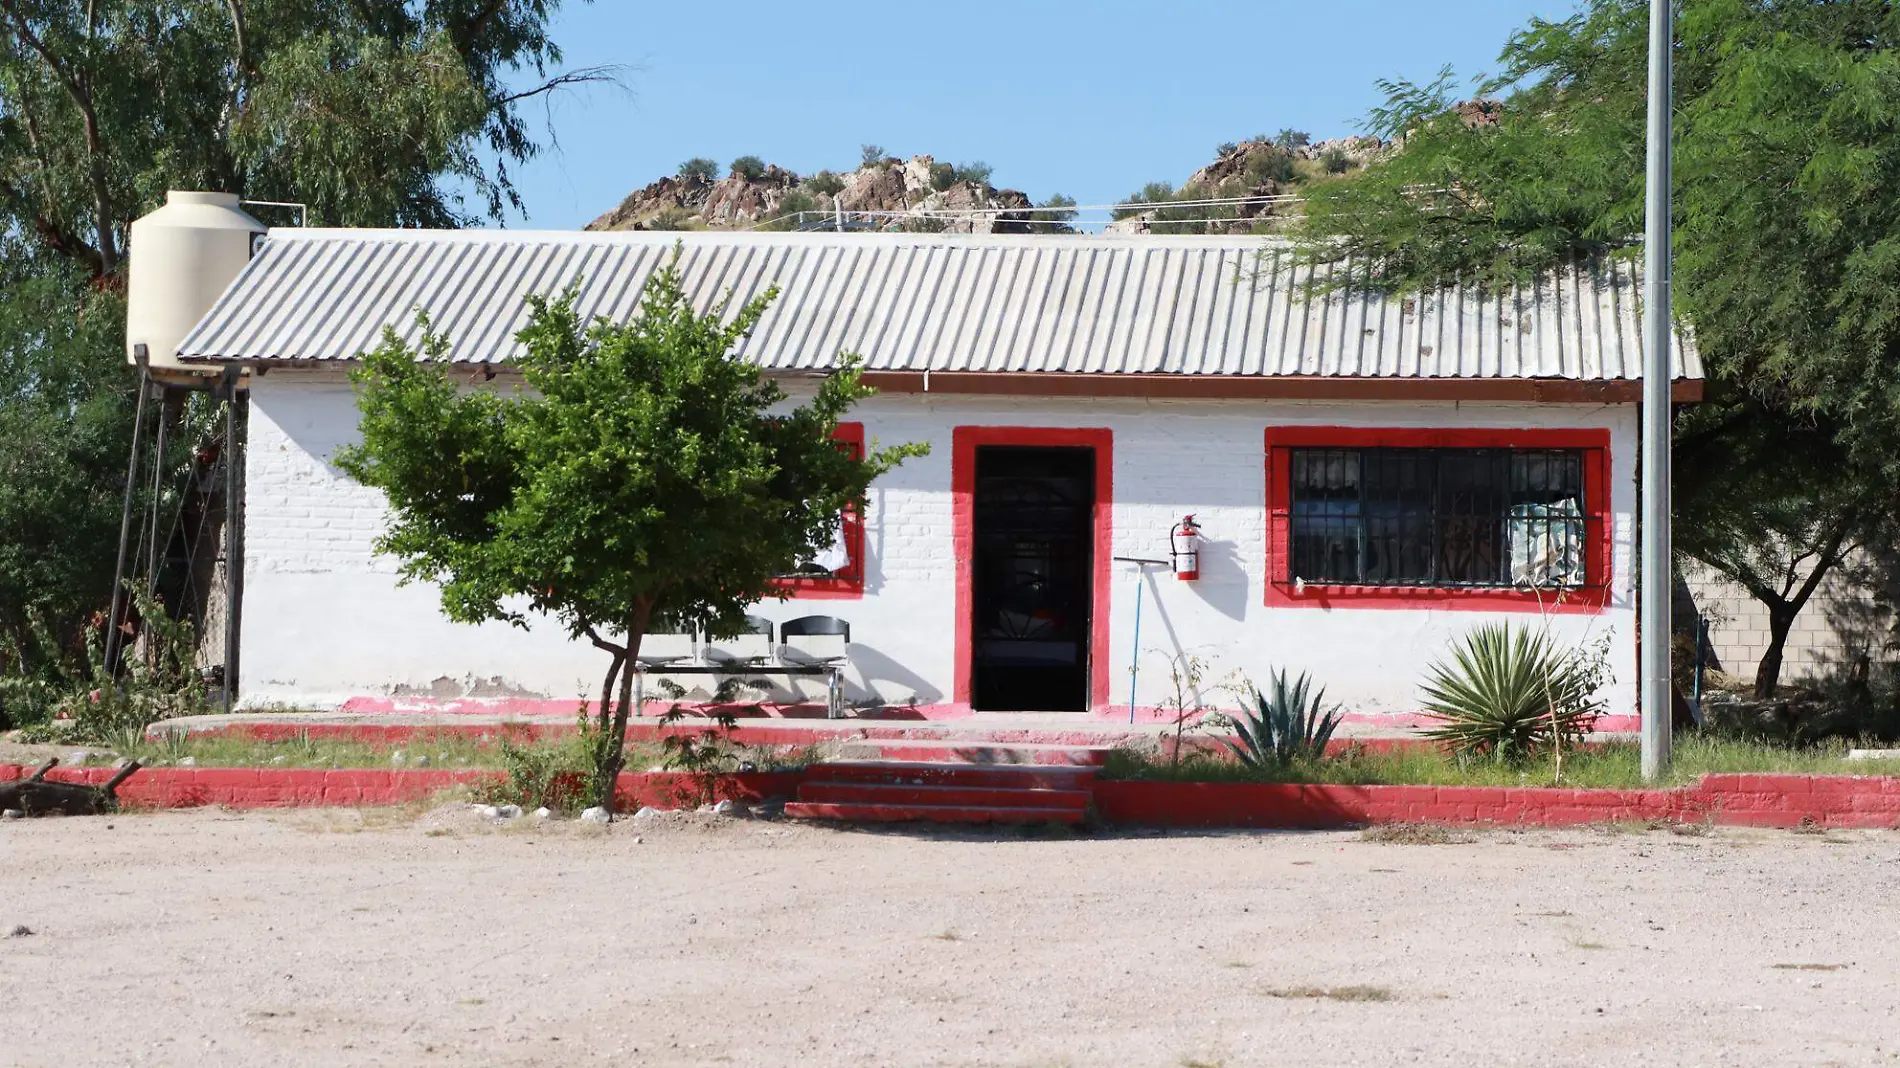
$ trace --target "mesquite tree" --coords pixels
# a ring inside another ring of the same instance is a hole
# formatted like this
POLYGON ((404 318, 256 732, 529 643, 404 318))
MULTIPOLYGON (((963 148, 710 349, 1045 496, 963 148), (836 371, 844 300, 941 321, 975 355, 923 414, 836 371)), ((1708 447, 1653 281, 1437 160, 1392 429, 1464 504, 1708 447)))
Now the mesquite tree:
MULTIPOLYGON (((1773 621, 1755 690, 1770 697, 1779 685, 1783 644, 1796 613, 1859 545, 1889 545, 1900 503, 1900 196, 1900 8, 1886 0, 1786 3, 1775 0, 1679 0, 1675 55, 1675 313, 1691 324, 1709 373, 1709 401, 1678 423, 1675 505, 1682 521, 1678 549, 1731 578, 1763 603, 1773 621)), ((1633 255, 1643 227, 1648 0, 1584 0, 1571 18, 1532 21, 1504 45, 1497 77, 1474 87, 1479 99, 1461 103, 1449 73, 1430 83, 1387 82, 1388 100, 1367 125, 1395 146, 1366 170, 1309 188, 1300 235, 1311 259, 1360 265, 1336 277, 1383 288, 1410 289, 1456 280, 1492 284, 1522 279, 1577 257, 1633 255)))
POLYGON ((354 374, 362 418, 362 442, 338 455, 342 470, 385 493, 392 513, 377 550, 400 558, 403 579, 438 583, 444 612, 459 622, 503 621, 522 626, 531 614, 555 617, 574 639, 589 641, 609 655, 596 714, 594 801, 612 813, 641 638, 657 625, 696 623, 714 635, 738 633, 749 605, 781 594, 775 580, 832 543, 843 508, 861 505, 870 481, 922 447, 873 448, 861 460, 835 446, 832 437, 842 414, 872 391, 859 382, 856 357, 845 355, 804 404, 787 409, 785 393, 756 366, 731 355, 776 296, 776 287, 728 316, 725 303, 699 315, 686 295, 676 256, 647 282, 638 314, 631 323, 583 322, 570 297, 535 299, 516 363, 520 384, 498 389, 462 388, 450 370, 446 341, 428 333, 419 353, 390 333, 354 374))

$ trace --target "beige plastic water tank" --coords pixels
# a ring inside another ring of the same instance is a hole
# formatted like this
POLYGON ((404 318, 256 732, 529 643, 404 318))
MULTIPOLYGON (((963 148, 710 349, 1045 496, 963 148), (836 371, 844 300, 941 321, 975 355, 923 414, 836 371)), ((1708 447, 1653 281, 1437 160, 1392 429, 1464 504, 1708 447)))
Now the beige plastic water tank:
POLYGON ((169 191, 165 205, 131 223, 128 249, 127 360, 134 360, 135 345, 146 344, 150 366, 159 371, 180 369, 176 354, 178 346, 250 260, 255 238, 268 228, 241 209, 237 195, 211 192, 169 191))

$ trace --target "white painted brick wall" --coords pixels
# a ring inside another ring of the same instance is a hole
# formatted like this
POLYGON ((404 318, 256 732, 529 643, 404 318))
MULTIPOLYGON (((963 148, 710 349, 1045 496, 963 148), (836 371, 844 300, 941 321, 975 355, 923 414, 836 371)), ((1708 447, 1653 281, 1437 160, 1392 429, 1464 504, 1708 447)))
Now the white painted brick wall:
MULTIPOLYGON (((864 599, 766 603, 758 613, 779 620, 817 612, 847 618, 854 627, 853 697, 942 704, 952 699, 955 565, 951 540, 951 432, 959 425, 1106 427, 1114 432, 1114 555, 1165 557, 1169 526, 1184 512, 1199 516, 1208 542, 1201 582, 1181 583, 1162 573, 1147 586, 1137 704, 1155 705, 1164 698, 1166 652, 1191 651, 1209 661, 1214 677, 1238 669, 1260 679, 1273 666, 1308 670, 1356 713, 1404 712, 1416 708, 1418 680, 1451 638, 1498 614, 1485 611, 1265 608, 1264 428, 1273 425, 1609 427, 1612 432, 1614 564, 1611 603, 1603 613, 1553 615, 1550 626, 1562 639, 1581 642, 1612 629, 1613 715, 1634 711, 1634 617, 1629 586, 1635 418, 1634 407, 1306 402, 1023 399, 891 395, 872 398, 854 412, 874 441, 927 441, 934 450, 886 476, 871 491, 867 519, 867 590, 864 599)), ((603 666, 597 650, 567 641, 554 627, 457 626, 441 618, 432 586, 396 586, 393 562, 371 552, 383 519, 379 495, 349 481, 328 462, 338 446, 355 438, 355 407, 347 385, 337 372, 277 370, 254 383, 252 405, 243 680, 247 702, 319 705, 405 687, 450 689, 481 679, 556 699, 592 692, 603 666)), ((1118 564, 1111 585, 1109 664, 1111 701, 1127 702, 1136 579, 1118 564)))

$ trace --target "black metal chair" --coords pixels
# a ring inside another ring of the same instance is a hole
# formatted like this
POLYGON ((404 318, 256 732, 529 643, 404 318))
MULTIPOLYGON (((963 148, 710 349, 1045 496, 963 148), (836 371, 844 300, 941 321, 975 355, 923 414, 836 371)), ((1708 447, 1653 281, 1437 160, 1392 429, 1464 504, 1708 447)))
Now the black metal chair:
POLYGON ((839 718, 842 713, 842 669, 848 662, 851 627, 848 621, 826 615, 811 615, 787 621, 780 628, 780 657, 782 661, 824 668, 827 679, 827 718, 839 718))

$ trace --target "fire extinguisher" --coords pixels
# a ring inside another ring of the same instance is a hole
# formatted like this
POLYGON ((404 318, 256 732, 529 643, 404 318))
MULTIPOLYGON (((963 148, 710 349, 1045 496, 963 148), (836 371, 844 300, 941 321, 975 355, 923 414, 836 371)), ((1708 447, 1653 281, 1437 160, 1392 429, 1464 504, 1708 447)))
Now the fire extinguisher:
POLYGON ((1189 581, 1198 579, 1200 558, 1200 528, 1193 515, 1189 514, 1183 517, 1170 531, 1170 553, 1175 577, 1179 580, 1189 581))

